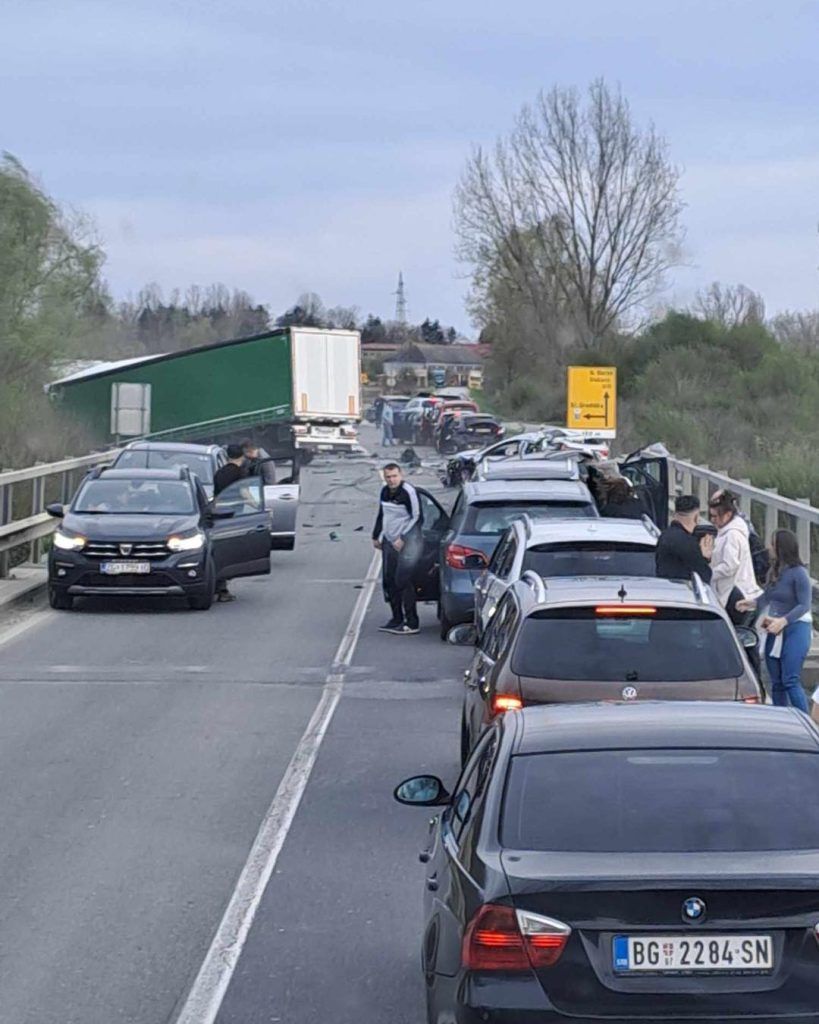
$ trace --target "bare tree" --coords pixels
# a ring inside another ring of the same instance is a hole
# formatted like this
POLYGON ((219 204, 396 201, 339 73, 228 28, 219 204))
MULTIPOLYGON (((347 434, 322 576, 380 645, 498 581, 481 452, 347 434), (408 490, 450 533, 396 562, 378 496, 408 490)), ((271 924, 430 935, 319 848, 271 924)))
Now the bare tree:
POLYGON ((743 284, 733 285, 724 285, 715 281, 698 293, 692 306, 692 314, 729 328, 750 324, 763 324, 765 319, 765 305, 762 296, 743 284))
POLYGON ((575 322, 581 342, 593 346, 622 322, 635 319, 662 283, 664 273, 679 262, 680 227, 679 171, 669 162, 666 143, 651 125, 643 131, 634 124, 626 99, 599 79, 590 86, 585 105, 577 91, 556 88, 540 95, 534 106, 524 107, 510 136, 499 141, 491 154, 478 149, 469 160, 456 190, 454 208, 459 257, 471 267, 474 294, 485 296, 492 280, 500 273, 510 289, 526 295, 533 308, 575 322))
POLYGON ((786 311, 774 317, 770 324, 771 329, 779 342, 804 353, 819 353, 819 310, 799 312, 786 311))

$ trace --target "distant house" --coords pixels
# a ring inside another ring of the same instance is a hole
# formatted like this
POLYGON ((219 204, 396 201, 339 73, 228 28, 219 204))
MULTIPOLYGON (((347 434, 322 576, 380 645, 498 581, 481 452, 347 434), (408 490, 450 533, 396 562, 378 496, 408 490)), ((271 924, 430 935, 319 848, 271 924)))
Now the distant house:
POLYGON ((384 372, 388 379, 396 379, 408 371, 414 373, 418 387, 443 384, 466 386, 483 376, 483 356, 477 345, 412 343, 402 348, 399 352, 386 358, 384 362, 384 372))

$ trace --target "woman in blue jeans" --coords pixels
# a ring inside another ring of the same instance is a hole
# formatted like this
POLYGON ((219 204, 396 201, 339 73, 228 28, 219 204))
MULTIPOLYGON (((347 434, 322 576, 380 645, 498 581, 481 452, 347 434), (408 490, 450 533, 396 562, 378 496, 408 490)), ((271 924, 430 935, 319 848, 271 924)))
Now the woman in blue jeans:
POLYGON ((782 529, 773 534, 771 547, 772 563, 765 591, 758 601, 743 601, 736 603, 739 610, 767 609, 768 613, 762 620, 761 626, 767 633, 764 651, 766 663, 772 684, 772 698, 774 705, 793 706, 809 714, 807 699, 801 683, 802 666, 811 647, 812 633, 812 589, 810 577, 799 556, 798 542, 794 532, 782 529))

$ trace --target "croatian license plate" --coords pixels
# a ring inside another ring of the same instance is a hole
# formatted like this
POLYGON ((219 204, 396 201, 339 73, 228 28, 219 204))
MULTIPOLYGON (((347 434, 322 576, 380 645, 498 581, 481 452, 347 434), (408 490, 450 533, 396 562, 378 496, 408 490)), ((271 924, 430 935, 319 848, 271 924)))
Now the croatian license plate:
POLYGON ((774 965, 772 935, 714 935, 684 936, 676 935, 654 936, 633 936, 619 935, 613 939, 613 969, 619 973, 749 973, 770 972, 774 965))
POLYGON ((109 562, 103 562, 100 566, 100 571, 105 574, 113 575, 134 574, 146 574, 150 572, 151 567, 149 562, 139 561, 113 561, 109 562))

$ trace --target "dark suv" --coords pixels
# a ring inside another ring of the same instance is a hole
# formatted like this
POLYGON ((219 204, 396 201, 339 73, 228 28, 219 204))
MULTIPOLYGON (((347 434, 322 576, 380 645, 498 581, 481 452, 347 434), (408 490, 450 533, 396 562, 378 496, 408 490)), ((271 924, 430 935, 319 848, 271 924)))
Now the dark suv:
POLYGON ((185 596, 192 609, 207 610, 213 601, 216 580, 270 573, 270 530, 261 477, 242 479, 221 492, 211 504, 199 478, 181 465, 174 470, 132 469, 96 469, 82 482, 70 506, 50 505, 47 511, 62 520, 55 533, 48 563, 50 606, 69 610, 76 595, 104 595, 185 596))

